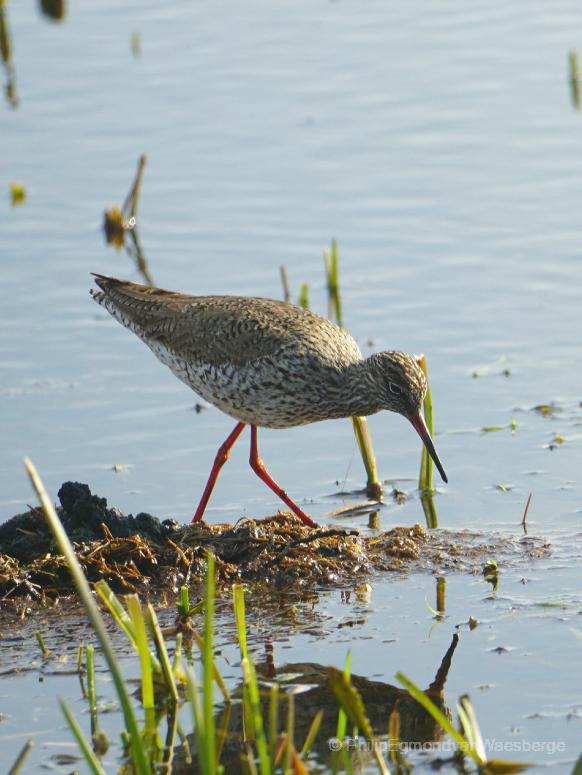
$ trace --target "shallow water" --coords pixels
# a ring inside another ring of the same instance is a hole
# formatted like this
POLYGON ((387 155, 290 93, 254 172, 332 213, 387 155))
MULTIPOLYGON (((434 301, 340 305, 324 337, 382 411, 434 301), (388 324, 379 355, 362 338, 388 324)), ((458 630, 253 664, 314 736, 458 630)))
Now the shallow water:
MULTIPOLYGON (((138 216, 140 239, 158 285, 190 292, 280 296, 279 265, 285 263, 294 294, 307 280, 313 309, 326 312, 321 249, 338 238, 345 323, 361 345, 426 353, 436 410, 437 446, 451 482, 436 498, 441 526, 516 530, 529 492, 534 492, 528 519, 532 534, 569 536, 579 530, 582 502, 579 470, 582 436, 579 266, 582 159, 579 150, 582 115, 571 107, 566 54, 578 41, 582 10, 574 2, 444 5, 300 2, 228 4, 217 13, 197 4, 143 2, 71 4, 62 23, 49 22, 32 4, 7 4, 18 107, 1 106, 2 186, 20 179, 28 189, 24 206, 1 205, 0 360, 0 520, 11 516, 33 500, 20 460, 30 455, 53 496, 64 479, 82 480, 126 512, 146 511, 186 521, 191 515, 217 447, 234 423, 211 408, 193 412, 197 398, 88 298, 90 270, 140 279, 128 257, 105 246, 100 228, 103 210, 124 199, 140 152, 149 154, 138 216), (546 417, 532 407, 552 402, 560 410, 546 417), (131 56, 132 32, 140 34, 142 56, 131 56)), ((429 676, 454 623, 490 612, 491 622, 462 638, 448 688, 453 698, 469 689, 486 733, 507 739, 512 727, 569 740, 568 754, 548 761, 562 772, 569 768, 579 739, 579 643, 572 633, 580 606, 577 561, 556 556, 531 567, 532 584, 506 581, 491 599, 482 579, 448 581, 449 619, 428 639, 430 616, 422 601, 434 582, 427 576, 377 582, 360 643, 351 629, 325 636, 320 647, 330 662, 342 663, 347 641, 354 637, 354 659, 363 674, 429 676), (489 652, 489 639, 517 649, 501 656, 489 652), (543 598, 569 604, 565 610, 535 608, 543 598)), ((360 489, 365 481, 349 422, 338 421, 282 432, 262 431, 261 452, 273 474, 318 519, 343 504, 335 493, 360 489)), ((242 437, 222 475, 206 516, 217 521, 272 513, 279 504, 248 469, 246 437, 242 437)), ((381 476, 413 493, 420 451, 416 435, 400 417, 384 414, 369 419, 381 476)), ((383 525, 423 520, 418 499, 382 510, 383 525)), ((315 648, 308 636, 292 635, 293 662, 315 648)), ((339 595, 333 592, 320 603, 324 615, 339 616, 339 595)), ((0 696, 22 696, 8 689, 31 676, 0 684, 0 696)), ((13 718, 28 718, 27 708, 17 709, 13 718)))

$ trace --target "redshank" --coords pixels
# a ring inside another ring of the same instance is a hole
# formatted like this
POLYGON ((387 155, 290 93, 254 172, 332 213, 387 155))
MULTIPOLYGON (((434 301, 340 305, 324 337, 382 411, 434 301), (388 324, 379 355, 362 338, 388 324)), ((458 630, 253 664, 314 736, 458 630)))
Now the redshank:
POLYGON ((262 298, 226 296, 192 296, 96 274, 94 279, 101 290, 92 289, 91 294, 115 319, 135 333, 176 376, 204 399, 238 421, 237 425, 219 449, 203 494, 192 521, 201 520, 220 471, 233 445, 247 424, 251 427, 250 465, 253 470, 304 523, 311 526, 316 524, 270 476, 258 454, 257 427, 284 428, 330 419, 369 415, 385 410, 401 413, 410 421, 421 438, 445 482, 447 478, 436 452, 421 411, 427 388, 426 377, 413 357, 398 351, 376 353, 365 359, 354 339, 344 330, 319 315, 290 303, 262 298))

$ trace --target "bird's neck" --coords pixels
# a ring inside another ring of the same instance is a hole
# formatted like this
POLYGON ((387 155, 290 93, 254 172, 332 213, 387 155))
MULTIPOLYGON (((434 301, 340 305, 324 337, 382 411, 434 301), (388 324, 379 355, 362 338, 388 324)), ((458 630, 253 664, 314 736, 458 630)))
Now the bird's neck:
POLYGON ((343 397, 347 416, 365 416, 374 414, 381 410, 373 362, 371 358, 367 358, 353 364, 346 369, 344 375, 344 388, 343 397))

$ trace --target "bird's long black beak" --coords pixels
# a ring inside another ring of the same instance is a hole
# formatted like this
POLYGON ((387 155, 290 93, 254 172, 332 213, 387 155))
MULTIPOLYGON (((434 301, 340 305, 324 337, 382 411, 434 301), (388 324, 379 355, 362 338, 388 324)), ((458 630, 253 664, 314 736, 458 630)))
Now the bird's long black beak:
POLYGON ((423 416, 420 413, 416 415, 407 415, 407 417, 415 429, 422 440, 435 465, 439 472, 443 481, 447 483, 448 479, 438 456, 423 416))

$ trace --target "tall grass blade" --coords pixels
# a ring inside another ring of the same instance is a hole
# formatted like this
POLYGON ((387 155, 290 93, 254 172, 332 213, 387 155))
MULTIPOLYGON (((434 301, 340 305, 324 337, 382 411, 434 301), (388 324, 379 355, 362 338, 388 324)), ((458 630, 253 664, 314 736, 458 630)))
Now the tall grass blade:
POLYGON ((261 709, 259 688, 255 670, 251 661, 247 658, 243 658, 242 662, 243 678, 245 684, 248 689, 249 700, 253 718, 253 724, 255 735, 255 743, 259 760, 259 767, 261 775, 271 775, 271 764, 267 746, 267 742, 264 730, 262 713, 261 709))
POLYGON ((463 731, 468 742, 479 758, 483 763, 487 758, 484 742, 482 736, 473 707, 467 695, 463 695, 457 705, 457 710, 463 731))
POLYGON ((295 724, 295 713, 294 694, 287 694, 288 703, 287 724, 285 754, 285 764, 284 769, 285 775, 290 774, 293 760, 295 724))
MULTIPOLYGON (((139 654, 134 624, 130 616, 117 596, 104 580, 98 580, 94 586, 96 591, 103 602, 119 626, 126 635, 137 653, 139 654)), ((150 656, 154 673, 161 674, 161 666, 155 655, 150 651, 150 656)))
POLYGON ((91 732, 93 736, 96 734, 98 728, 97 717, 97 709, 95 683, 94 658, 94 648, 92 645, 88 645, 86 649, 86 661, 87 683, 87 693, 89 705, 91 721, 91 732))
POLYGON ((178 699, 178 691, 176 685, 172 668, 161 629, 154 608, 149 602, 146 609, 146 620, 151 634, 153 638, 161 668, 161 672, 163 676, 170 699, 175 703, 178 699))
POLYGON ((340 705, 350 722, 359 729, 368 740, 373 740, 373 732, 371 724, 367 717, 364 705, 361 696, 355 687, 352 686, 349 678, 345 672, 333 667, 328 667, 328 679, 329 685, 340 705))
POLYGON ((105 625, 93 597, 88 583, 78 562, 73 548, 48 496, 35 467, 29 459, 25 457, 24 464, 33 486, 39 498, 45 518, 52 532, 59 549, 65 558, 76 589, 101 646, 113 679, 123 713, 126 727, 130 737, 136 771, 141 775, 151 775, 150 769, 126 686, 115 656, 114 650, 105 625))
POLYGON ((207 740, 206 745, 206 754, 209 771, 216 767, 215 732, 213 698, 213 680, 214 676, 213 643, 214 610, 215 592, 215 556, 208 551, 207 558, 206 593, 205 598, 205 618, 203 664, 203 708, 207 740))
POLYGON ((279 684, 275 682, 271 684, 269 694, 269 714, 268 745, 270 753, 271 766, 271 770, 274 771, 277 752, 277 745, 279 717, 279 684))
POLYGON ((320 729, 324 713, 323 710, 319 710, 312 721, 300 753, 304 756, 308 755, 316 739, 320 729))
POLYGON ((140 661, 141 673, 142 704, 145 710, 153 709, 154 705, 154 692, 151 655, 149 646, 144 618, 140 601, 137 595, 127 595, 125 599, 135 635, 135 643, 140 661))
POLYGON ((207 750, 209 742, 207 731, 205 725, 205 719, 200 696, 200 689, 194 672, 189 668, 186 673, 187 681, 187 693, 192 713, 194 725, 194 735, 196 743, 196 752, 200 769, 202 775, 215 775, 215 764, 212 752, 207 750))
POLYGON ((246 615, 245 606, 244 587, 240 584, 232 584, 233 604, 238 637, 241 654, 241 659, 248 658, 246 631, 246 615))
POLYGON ((80 727, 64 702, 61 700, 59 703, 63 713, 82 753, 85 761, 93 775, 107 775, 100 762, 80 727))
MULTIPOLYGON (((213 676, 221 692, 226 703, 231 703, 231 698, 230 693, 215 662, 213 662, 213 676)), ((204 642, 201 636, 194 630, 193 635, 202 654, 204 650, 204 642)))
MULTIPOLYGON (((343 742, 346 735, 347 725, 347 717, 343 707, 340 706, 336 730, 336 735, 337 739, 343 742)), ((351 669, 351 659, 352 657, 351 650, 347 652, 344 670, 345 677, 349 680, 351 669)))
POLYGON ((216 733, 216 759, 218 763, 221 757, 229 726, 232 708, 230 703, 225 706, 220 726, 216 733))
POLYGON ((339 263, 337 246, 337 242, 333 238, 330 250, 324 249, 323 253, 328 293, 328 317, 336 322, 339 326, 343 326, 340 294, 339 287, 339 263))

